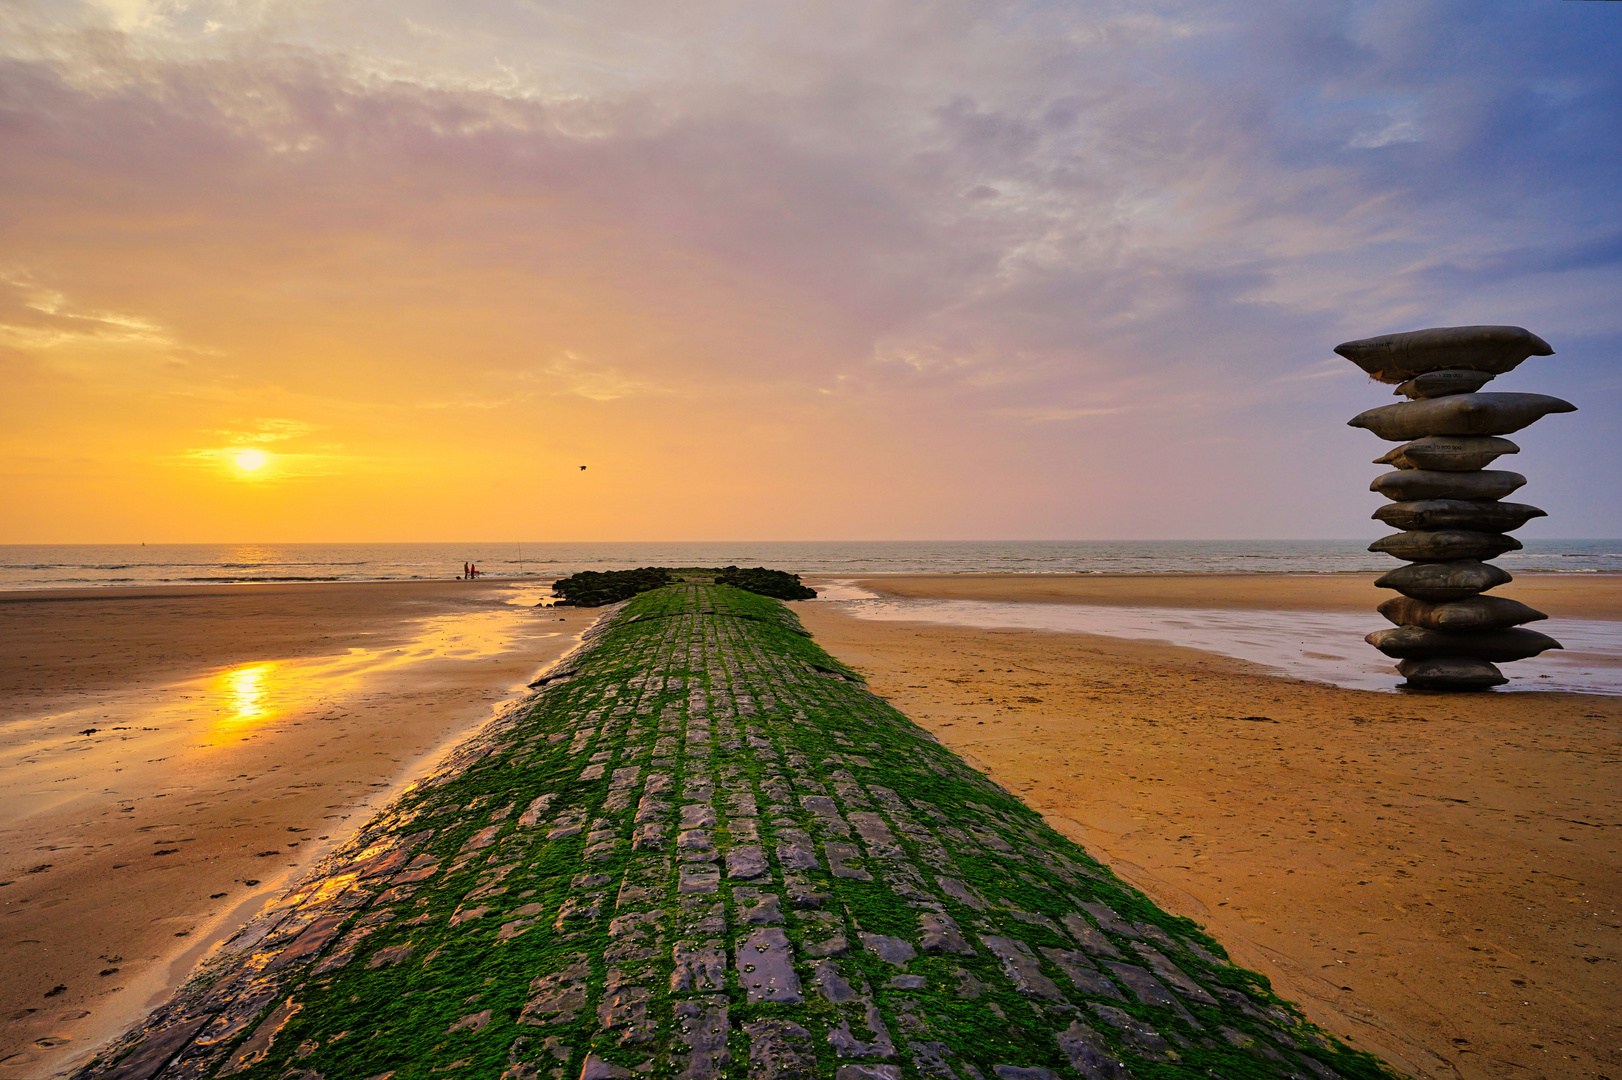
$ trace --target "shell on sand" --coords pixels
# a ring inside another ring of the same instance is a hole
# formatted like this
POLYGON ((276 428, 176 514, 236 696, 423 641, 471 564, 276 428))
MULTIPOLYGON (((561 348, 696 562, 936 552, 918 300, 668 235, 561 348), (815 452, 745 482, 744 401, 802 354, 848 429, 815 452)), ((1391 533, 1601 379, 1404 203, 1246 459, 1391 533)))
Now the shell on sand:
POLYGON ((1368 551, 1385 553, 1410 562, 1430 562, 1463 559, 1490 559, 1509 551, 1521 549, 1522 544, 1514 538, 1503 534, 1460 530, 1412 530, 1389 535, 1369 545, 1368 551))
POLYGON ((1500 456, 1519 452, 1518 445, 1507 439, 1490 436, 1428 436, 1400 445, 1374 461, 1375 464, 1388 464, 1400 469, 1424 469, 1460 472, 1484 469, 1500 456))
POLYGON ((1393 394, 1411 399, 1425 399, 1477 391, 1496 376, 1488 372, 1461 368, 1451 368, 1424 373, 1408 380, 1397 387, 1393 394))
POLYGON ((1526 484, 1526 478, 1520 474, 1504 470, 1482 470, 1466 472, 1415 469, 1406 471, 1398 469, 1381 475, 1371 482, 1370 489, 1396 502, 1405 502, 1435 499, 1451 499, 1477 501, 1496 500, 1510 494, 1526 484))
POLYGON ((1440 631, 1459 632, 1502 629, 1548 618, 1545 614, 1518 601, 1502 597, 1478 595, 1466 599, 1436 603, 1403 596, 1388 599, 1378 606, 1378 612, 1394 624, 1400 626, 1418 626, 1440 631))
POLYGON ((1391 441, 1411 440, 1433 435, 1504 435, 1520 430, 1546 415, 1577 411, 1575 406, 1561 399, 1546 395, 1515 393, 1466 393, 1387 405, 1368 410, 1348 421, 1348 425, 1369 430, 1381 438, 1391 441))
POLYGON ((1398 663, 1397 669, 1407 680, 1405 685, 1412 688, 1451 691, 1482 690, 1507 683, 1508 679, 1492 663, 1482 660, 1459 657, 1454 658, 1406 659, 1398 663))
POLYGON ((1394 384, 1400 383, 1426 372, 1450 368, 1468 368, 1495 374, 1507 373, 1529 357, 1553 355, 1554 351, 1544 340, 1521 327, 1511 326, 1482 325, 1432 328, 1349 341, 1337 346, 1333 351, 1352 361, 1379 381, 1394 384))
POLYGON ((1387 655, 1399 659, 1418 659, 1462 657, 1498 663, 1525 659, 1549 650, 1563 648, 1558 641, 1544 634, 1522 627, 1464 633, 1450 633, 1409 625, 1369 633, 1364 640, 1387 655))
POLYGON ((1405 530, 1466 530, 1489 533, 1506 533, 1521 527, 1530 519, 1547 515, 1545 511, 1531 505, 1505 502, 1436 499, 1390 503, 1373 512, 1372 517, 1394 528, 1405 530))
POLYGON ((1463 599, 1513 581, 1512 575, 1501 568, 1474 559, 1418 563, 1393 569, 1375 580, 1376 587, 1396 590, 1408 596, 1431 601, 1446 601, 1463 599))

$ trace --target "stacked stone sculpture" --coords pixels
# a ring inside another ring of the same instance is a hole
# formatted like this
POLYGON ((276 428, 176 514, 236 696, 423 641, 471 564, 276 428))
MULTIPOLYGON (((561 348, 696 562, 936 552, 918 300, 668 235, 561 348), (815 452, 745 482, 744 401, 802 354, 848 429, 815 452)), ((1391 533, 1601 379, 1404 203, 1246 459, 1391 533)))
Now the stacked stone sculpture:
POLYGON ((1396 628, 1371 633, 1365 640, 1398 662, 1407 687, 1434 690, 1482 690, 1508 682, 1496 665, 1562 647, 1555 640, 1522 625, 1548 617, 1518 601, 1483 594, 1511 580, 1511 574, 1485 561, 1523 546, 1507 534, 1546 512, 1533 506, 1501 501, 1527 482, 1519 473, 1488 468, 1499 456, 1520 451, 1505 437, 1549 414, 1575 411, 1575 405, 1537 393, 1479 393, 1482 386, 1531 357, 1553 355, 1552 347, 1528 330, 1507 325, 1435 328, 1345 342, 1334 350, 1409 401, 1368 410, 1348 422, 1401 445, 1374 461, 1393 468, 1373 481, 1371 488, 1393 501, 1371 516, 1399 531, 1369 546, 1411 564, 1385 573, 1375 584, 1401 593, 1377 608, 1396 628))

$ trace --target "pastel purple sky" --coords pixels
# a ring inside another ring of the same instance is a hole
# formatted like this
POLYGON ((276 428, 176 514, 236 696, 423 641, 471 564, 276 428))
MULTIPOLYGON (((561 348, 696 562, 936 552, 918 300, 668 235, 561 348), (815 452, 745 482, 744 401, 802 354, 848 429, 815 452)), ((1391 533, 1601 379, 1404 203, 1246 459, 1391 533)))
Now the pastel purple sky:
POLYGON ((1331 537, 1380 536, 1368 483, 1384 444, 1344 420, 1391 397, 1330 351, 1342 339, 1436 325, 1490 322, 1528 326, 1557 348, 1489 387, 1560 394, 1581 407, 1519 435, 1525 500, 1550 510, 1522 536, 1622 537, 1622 5, 1573 3, 722 3, 314 0, 17 2, 0 7, 0 542, 1331 537), (249 448, 269 455, 254 471, 236 464, 249 448))

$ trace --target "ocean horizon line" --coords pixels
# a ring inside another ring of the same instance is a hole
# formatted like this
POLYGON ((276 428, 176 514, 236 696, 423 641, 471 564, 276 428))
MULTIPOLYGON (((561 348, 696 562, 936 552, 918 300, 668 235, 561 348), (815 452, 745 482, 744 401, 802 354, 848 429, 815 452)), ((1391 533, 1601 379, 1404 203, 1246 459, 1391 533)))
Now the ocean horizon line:
MULTIPOLYGON (((764 565, 813 577, 920 574, 1216 574, 1221 573, 1320 574, 1380 572, 1394 565, 1389 556, 1367 550, 1371 538, 1323 540, 991 541, 845 541, 533 542, 509 541, 253 544, 0 545, 0 590, 110 586, 172 586, 209 584, 442 580, 461 578, 473 566, 486 578, 545 579, 587 570, 627 569, 639 566, 692 566, 764 565)), ((1497 560, 1511 572, 1622 573, 1622 539, 1527 539, 1521 548, 1497 560)))
MULTIPOLYGON (((549 546, 722 545, 767 545, 832 544, 889 545, 930 544, 949 545, 988 544, 1188 544, 1211 543, 1234 544, 1366 543, 1364 537, 1213 537, 1171 538, 1133 537, 1121 538, 1049 538, 1027 539, 986 538, 966 539, 765 539, 731 538, 711 540, 516 540, 509 538, 445 540, 296 540, 80 541, 46 542, 16 541, 0 542, 0 550, 19 548, 211 547, 252 546, 283 547, 322 547, 412 545, 487 545, 516 544, 549 546)), ((1536 543, 1622 543, 1622 537, 1557 536, 1537 538, 1536 543)))

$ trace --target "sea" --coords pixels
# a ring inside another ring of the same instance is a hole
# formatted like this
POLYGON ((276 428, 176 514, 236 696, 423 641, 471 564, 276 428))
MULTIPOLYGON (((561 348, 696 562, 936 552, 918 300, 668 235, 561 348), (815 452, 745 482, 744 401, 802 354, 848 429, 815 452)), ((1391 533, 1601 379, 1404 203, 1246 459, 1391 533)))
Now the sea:
MULTIPOLYGON (((999 541, 560 543, 494 542, 345 544, 0 545, 0 590, 259 582, 309 582, 452 579, 461 575, 463 563, 473 563, 489 577, 553 578, 585 570, 607 570, 649 566, 767 566, 805 575, 840 576, 904 573, 1332 573, 1381 571, 1396 565, 1391 557, 1366 551, 1368 540, 1204 540, 1196 541, 999 541)), ((1622 573, 1622 540, 1528 540, 1524 549, 1495 560, 1510 571, 1622 573)))
MULTIPOLYGON (((1245 660, 1285 676, 1365 690, 1396 690, 1401 682, 1389 661, 1362 642, 1363 634, 1387 625, 1372 609, 1382 596, 1370 595, 1370 612, 1237 610, 899 599, 874 596, 849 578, 881 574, 932 573, 1110 574, 1115 573, 1253 573, 1328 574, 1381 571, 1397 564, 1389 556, 1368 552, 1363 540, 1269 541, 1080 541, 545 543, 495 542, 360 544, 90 545, 0 546, 0 590, 243 583, 444 580, 460 577, 464 563, 472 563, 492 579, 534 579, 537 587, 569 573, 651 566, 766 566, 819 578, 820 602, 837 604, 857 618, 1044 630, 1166 642, 1245 660)), ((1622 621, 1557 618, 1536 624, 1566 647, 1506 667, 1511 690, 1622 694, 1622 621)), ((1534 540, 1494 561, 1513 572, 1622 573, 1622 540, 1534 540)))

